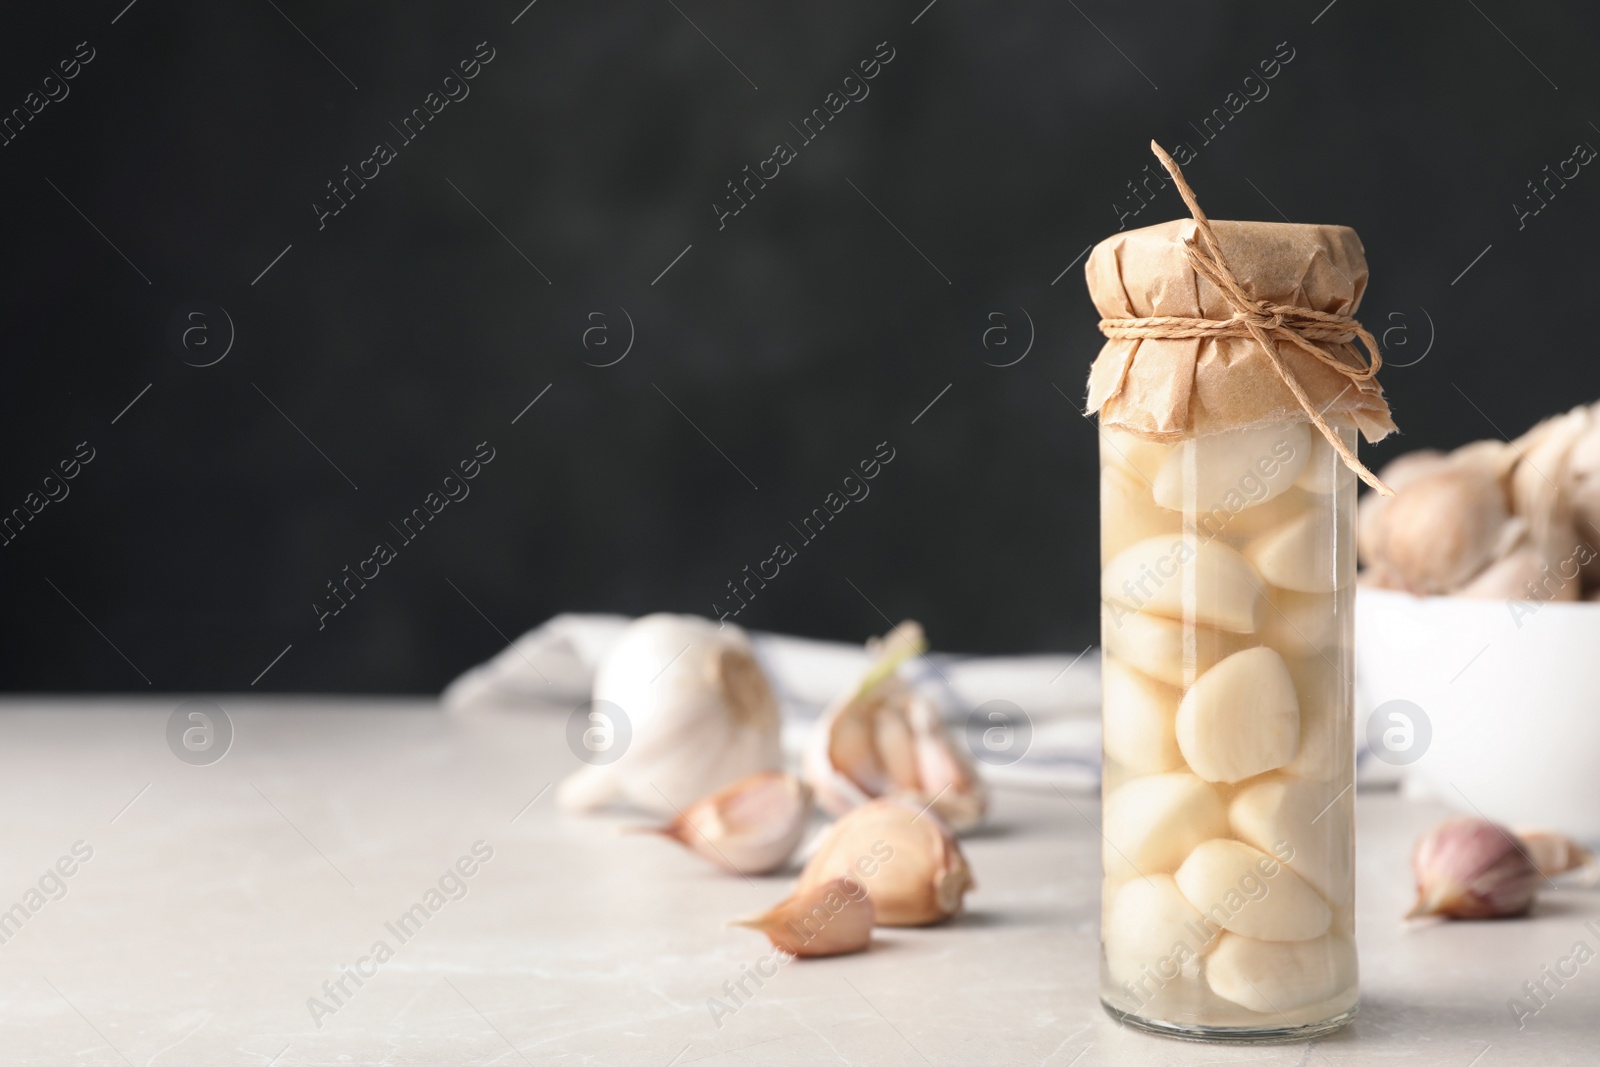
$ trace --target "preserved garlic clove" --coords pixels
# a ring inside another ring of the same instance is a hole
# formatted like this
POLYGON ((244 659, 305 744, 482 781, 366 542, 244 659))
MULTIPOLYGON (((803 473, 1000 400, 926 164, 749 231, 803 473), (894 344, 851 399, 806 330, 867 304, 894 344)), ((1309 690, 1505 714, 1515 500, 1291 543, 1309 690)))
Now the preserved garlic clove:
POLYGON ((1296 483, 1298 487, 1315 494, 1326 495, 1336 491, 1345 492, 1355 489, 1356 476, 1321 433, 1313 432, 1309 434, 1309 455, 1305 469, 1296 483))
POLYGON ((1215 782, 1235 782, 1282 766, 1293 759, 1299 745, 1300 711, 1294 683, 1283 658, 1270 648, 1261 646, 1237 653, 1220 662, 1192 685, 1180 703, 1175 722, 1178 745, 1192 770, 1201 778, 1215 782))
POLYGON ((1101 472, 1100 494, 1101 514, 1102 564, 1136 542, 1158 535, 1172 536, 1179 533, 1182 523, 1182 514, 1158 507, 1151 496, 1150 485, 1135 473, 1117 465, 1108 465, 1101 472))
POLYGON ((849 878, 836 878, 799 891, 762 915, 734 921, 730 924, 756 930, 766 935, 774 946, 800 957, 821 957, 857 952, 868 947, 874 922, 873 905, 862 884, 849 878))
POLYGON ((1169 971, 1175 962, 1180 965, 1200 956, 1215 946, 1218 930, 1207 924, 1178 888, 1171 875, 1155 874, 1145 878, 1135 878, 1125 884, 1111 897, 1105 919, 1103 936, 1108 966, 1116 982, 1136 980, 1147 966, 1159 976, 1162 961, 1172 961, 1165 965, 1169 971))
POLYGON ((1218 838, 1199 844, 1174 874, 1174 881, 1189 902, 1209 920, 1231 932, 1267 941, 1301 941, 1322 936, 1328 929, 1333 915, 1325 902, 1307 883, 1272 856, 1240 841, 1218 838))
POLYGON ((1329 593, 1347 586, 1353 577, 1355 559, 1349 545, 1339 543, 1333 534, 1331 509, 1324 508, 1307 511, 1280 527, 1260 537, 1246 548, 1244 555, 1266 581, 1277 587, 1307 593, 1329 593))
POLYGON ((1335 646, 1342 636, 1342 621, 1337 597, 1332 594, 1304 593, 1279 588, 1271 590, 1262 633, 1263 641, 1287 658, 1318 654, 1322 650, 1335 646))
POLYGON ((1177 537, 1156 536, 1139 542, 1117 555, 1102 571, 1102 598, 1124 611, 1145 612, 1238 633, 1254 633, 1260 626, 1264 607, 1259 578, 1245 558, 1223 544, 1186 535, 1177 537))
POLYGON ((920 811, 917 805, 896 797, 871 801, 843 815, 823 836, 801 873, 796 893, 839 878, 849 878, 863 883, 872 901, 877 924, 888 926, 920 926, 938 922, 960 911, 964 894, 975 884, 955 837, 932 809, 920 811))
POLYGON ((1551 878, 1570 871, 1586 869, 1591 876, 1597 871, 1595 857, 1574 839, 1552 831, 1536 829, 1518 829, 1514 835, 1523 843, 1525 851, 1543 877, 1551 878))
POLYGON ((1168 509, 1190 512, 1211 512, 1221 507, 1235 513, 1252 504, 1260 504, 1291 488, 1304 470, 1310 455, 1310 437, 1308 423, 1296 422, 1220 433, 1184 440, 1164 462, 1153 483, 1155 502, 1168 509))
POLYGON ((1152 774, 1175 770, 1182 766, 1183 758, 1177 746, 1174 721, 1180 696, 1179 691, 1126 666, 1113 657, 1106 657, 1102 665, 1103 745, 1107 756, 1137 774, 1152 774))
POLYGON ((1511 831, 1480 818, 1464 817, 1445 822, 1422 836, 1412 857, 1419 899, 1405 918, 1439 915, 1464 919, 1505 917, 1523 914, 1531 907, 1542 875, 1511 831))
POLYGON ((1213 993, 1250 1010, 1275 1016, 1330 999, 1355 984, 1357 967, 1355 944, 1343 937, 1332 935, 1297 942, 1265 941, 1226 932, 1206 962, 1206 979, 1213 993))
POLYGON ((1139 777, 1115 789, 1106 799, 1102 818, 1104 871, 1108 880, 1114 884, 1133 878, 1173 872, 1199 843, 1227 833, 1226 807, 1214 788, 1192 774, 1180 772, 1139 777))
POLYGON ((1261 851, 1285 857, 1284 865, 1304 880, 1332 906, 1348 903, 1353 893, 1353 857, 1349 846, 1353 833, 1354 791, 1347 782, 1343 787, 1277 776, 1243 788, 1229 805, 1229 824, 1236 836, 1261 851))
POLYGON ((1188 685, 1223 659, 1244 647, 1246 639, 1242 636, 1202 626, 1186 627, 1181 621, 1139 612, 1130 612, 1118 605, 1106 605, 1102 612, 1102 641, 1107 652, 1145 674, 1169 685, 1180 686, 1188 685))
POLYGON ((1383 514, 1382 563, 1414 593, 1443 594, 1464 583, 1490 562, 1509 516, 1500 484, 1479 471, 1451 466, 1409 485, 1390 500, 1383 514))
POLYGON ((692 804, 666 826, 652 832, 674 840, 726 870, 744 875, 769 873, 783 867, 798 846, 808 824, 812 808, 812 790, 791 772, 763 771, 740 780, 692 804))
POLYGON ((803 760, 804 776, 816 791, 819 804, 832 814, 842 815, 878 796, 903 795, 928 804, 958 830, 967 830, 981 822, 987 807, 987 792, 967 753, 952 741, 932 701, 915 690, 898 672, 902 664, 926 648, 921 628, 915 622, 905 622, 881 641, 868 644, 877 657, 862 680, 830 706, 807 739, 803 760))
POLYGON ((609 764, 585 766, 562 783, 556 797, 566 810, 588 810, 621 798, 644 810, 667 815, 725 785, 756 772, 780 767, 779 718, 776 696, 742 629, 691 616, 655 614, 631 622, 598 667, 594 682, 592 719, 616 714, 605 705, 620 708, 632 730, 631 742, 621 757, 609 764))
POLYGON ((1131 474, 1149 491, 1168 457, 1172 455, 1176 447, 1175 443, 1150 440, 1119 428, 1101 425, 1099 431, 1105 448, 1101 455, 1111 463, 1131 474))

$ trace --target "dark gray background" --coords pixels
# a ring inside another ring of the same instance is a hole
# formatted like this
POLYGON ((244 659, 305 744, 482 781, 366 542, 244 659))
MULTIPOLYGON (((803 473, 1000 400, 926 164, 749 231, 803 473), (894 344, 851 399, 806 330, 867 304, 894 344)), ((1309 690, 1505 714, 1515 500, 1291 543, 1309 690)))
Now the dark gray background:
MULTIPOLYGON (((1515 203, 1582 140, 1600 146, 1593 5, 1462 3, 1125 4, 823 3, 777 6, 691 0, 539 0, 512 25, 525 1, 439 5, 108 2, 10 7, 0 19, 0 110, 10 110, 85 39, 97 56, 1 153, 7 286, 0 511, 12 509, 85 439, 97 457, 0 555, 0 683, 12 690, 242 690, 289 644, 258 690, 429 691, 556 611, 704 613, 885 439, 897 458, 736 620, 750 626, 856 641, 905 616, 922 620, 938 648, 1079 651, 1096 633, 1096 434, 1078 412, 1098 338, 1082 281, 1080 253, 1118 227, 1114 204, 1147 163, 1151 136, 1173 146, 1285 41, 1295 57, 1186 169, 1212 216, 1349 223, 1363 236, 1373 273, 1363 314, 1396 364, 1383 378, 1405 435, 1372 456, 1508 433, 1600 393, 1592 333, 1600 175, 1587 168, 1519 231, 1515 203), (353 165, 483 40, 496 59, 322 232, 310 207, 346 163, 353 165), (311 605, 484 439, 497 459, 321 632, 311 605), (884 40, 895 60, 720 233, 711 205, 884 40), (238 336, 226 360, 197 369, 166 338, 173 315, 194 299, 225 307, 238 336), (612 348, 584 350, 593 311, 606 313, 612 348), (622 307, 637 327, 629 357, 602 370, 627 338, 622 307)), ((1130 222, 1142 226, 1182 212, 1170 192, 1130 222)))

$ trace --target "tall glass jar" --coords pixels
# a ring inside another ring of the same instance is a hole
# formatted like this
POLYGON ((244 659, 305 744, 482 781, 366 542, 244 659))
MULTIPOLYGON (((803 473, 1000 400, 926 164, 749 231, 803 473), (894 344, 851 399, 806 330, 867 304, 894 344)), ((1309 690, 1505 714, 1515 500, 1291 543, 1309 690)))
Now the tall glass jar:
MULTIPOLYGON (((1102 1000, 1109 1012, 1135 1026, 1179 1036, 1228 1040, 1303 1038, 1330 1031, 1354 1016, 1358 995, 1353 919, 1354 777, 1353 707, 1354 477, 1313 424, 1296 420, 1159 442, 1106 426, 1101 433, 1102 630, 1104 687, 1102 1000)), ((1356 429, 1341 424, 1335 429, 1353 451, 1356 429)))

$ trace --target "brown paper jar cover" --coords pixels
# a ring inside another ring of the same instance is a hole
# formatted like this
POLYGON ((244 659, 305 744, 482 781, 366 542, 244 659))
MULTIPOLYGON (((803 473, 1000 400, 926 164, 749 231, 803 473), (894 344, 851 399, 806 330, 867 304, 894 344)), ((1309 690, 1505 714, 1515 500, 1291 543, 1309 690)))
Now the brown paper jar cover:
MULTIPOLYGON (((1250 337, 1108 338, 1089 372, 1088 411, 1098 412, 1102 423, 1152 439, 1173 439, 1307 417, 1269 358, 1250 337)), ((1222 254, 1242 287, 1253 299, 1355 316, 1368 282, 1368 267, 1356 232, 1346 226, 1212 220, 1222 254)), ((1094 247, 1084 268, 1091 299, 1104 319, 1174 316, 1227 320, 1234 314, 1218 289, 1193 271, 1183 247, 1196 236, 1197 222, 1187 217, 1114 235, 1094 247)), ((1280 339, 1277 353, 1319 410, 1331 420, 1352 423, 1373 443, 1395 430, 1386 400, 1375 380, 1354 381, 1280 339)), ((1353 343, 1324 343, 1331 354, 1355 368, 1364 365, 1353 343)))

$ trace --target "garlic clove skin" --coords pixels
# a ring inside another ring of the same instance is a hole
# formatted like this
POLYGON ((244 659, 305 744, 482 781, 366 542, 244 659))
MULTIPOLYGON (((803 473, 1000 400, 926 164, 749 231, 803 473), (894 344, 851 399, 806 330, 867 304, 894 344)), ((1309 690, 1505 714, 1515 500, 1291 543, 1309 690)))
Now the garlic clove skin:
POLYGON ((1553 831, 1538 829, 1518 829, 1514 835, 1524 844, 1524 850, 1542 876, 1548 879, 1575 870, 1584 870, 1592 878, 1597 872, 1595 856, 1573 839, 1553 831))
POLYGON ((784 867, 804 836, 812 810, 812 789, 789 772, 762 771, 733 783, 692 804, 667 825, 652 831, 675 841, 727 871, 743 875, 766 874, 784 867))
POLYGON ((972 875, 954 835, 933 810, 922 811, 915 804, 900 798, 879 798, 848 812, 825 832, 798 879, 796 894, 842 877, 863 883, 872 901, 877 924, 888 926, 921 926, 939 922, 961 911, 964 894, 974 886, 972 875))
POLYGON ((658 614, 639 618, 625 628, 596 671, 592 698, 620 707, 631 728, 630 746, 611 764, 585 766, 564 782, 556 797, 566 810, 588 811, 618 799, 666 817, 703 796, 748 775, 781 767, 780 724, 776 696, 743 630, 731 624, 720 626, 699 617, 658 614))
POLYGON ((1445 822, 1422 836, 1412 859, 1418 892, 1417 902, 1407 915, 1407 919, 1437 915, 1465 920, 1523 915, 1532 905, 1542 876, 1511 831, 1480 818, 1464 817, 1445 822))
POLYGON ((755 930, 767 936, 773 945, 796 956, 814 958, 858 952, 869 947, 875 916, 872 902, 861 882, 846 878, 837 878, 802 889, 765 913, 745 919, 735 920, 730 924, 755 930))
POLYGON ((819 805, 833 815, 843 815, 880 796, 903 796, 916 801, 919 808, 928 803, 959 832, 980 824, 987 810, 988 793, 967 752, 953 742, 934 703, 916 690, 898 672, 903 663, 926 648, 921 629, 913 622, 905 622, 881 641, 868 644, 878 657, 859 684, 854 685, 825 712, 808 737, 803 754, 803 775, 815 790, 819 805))

